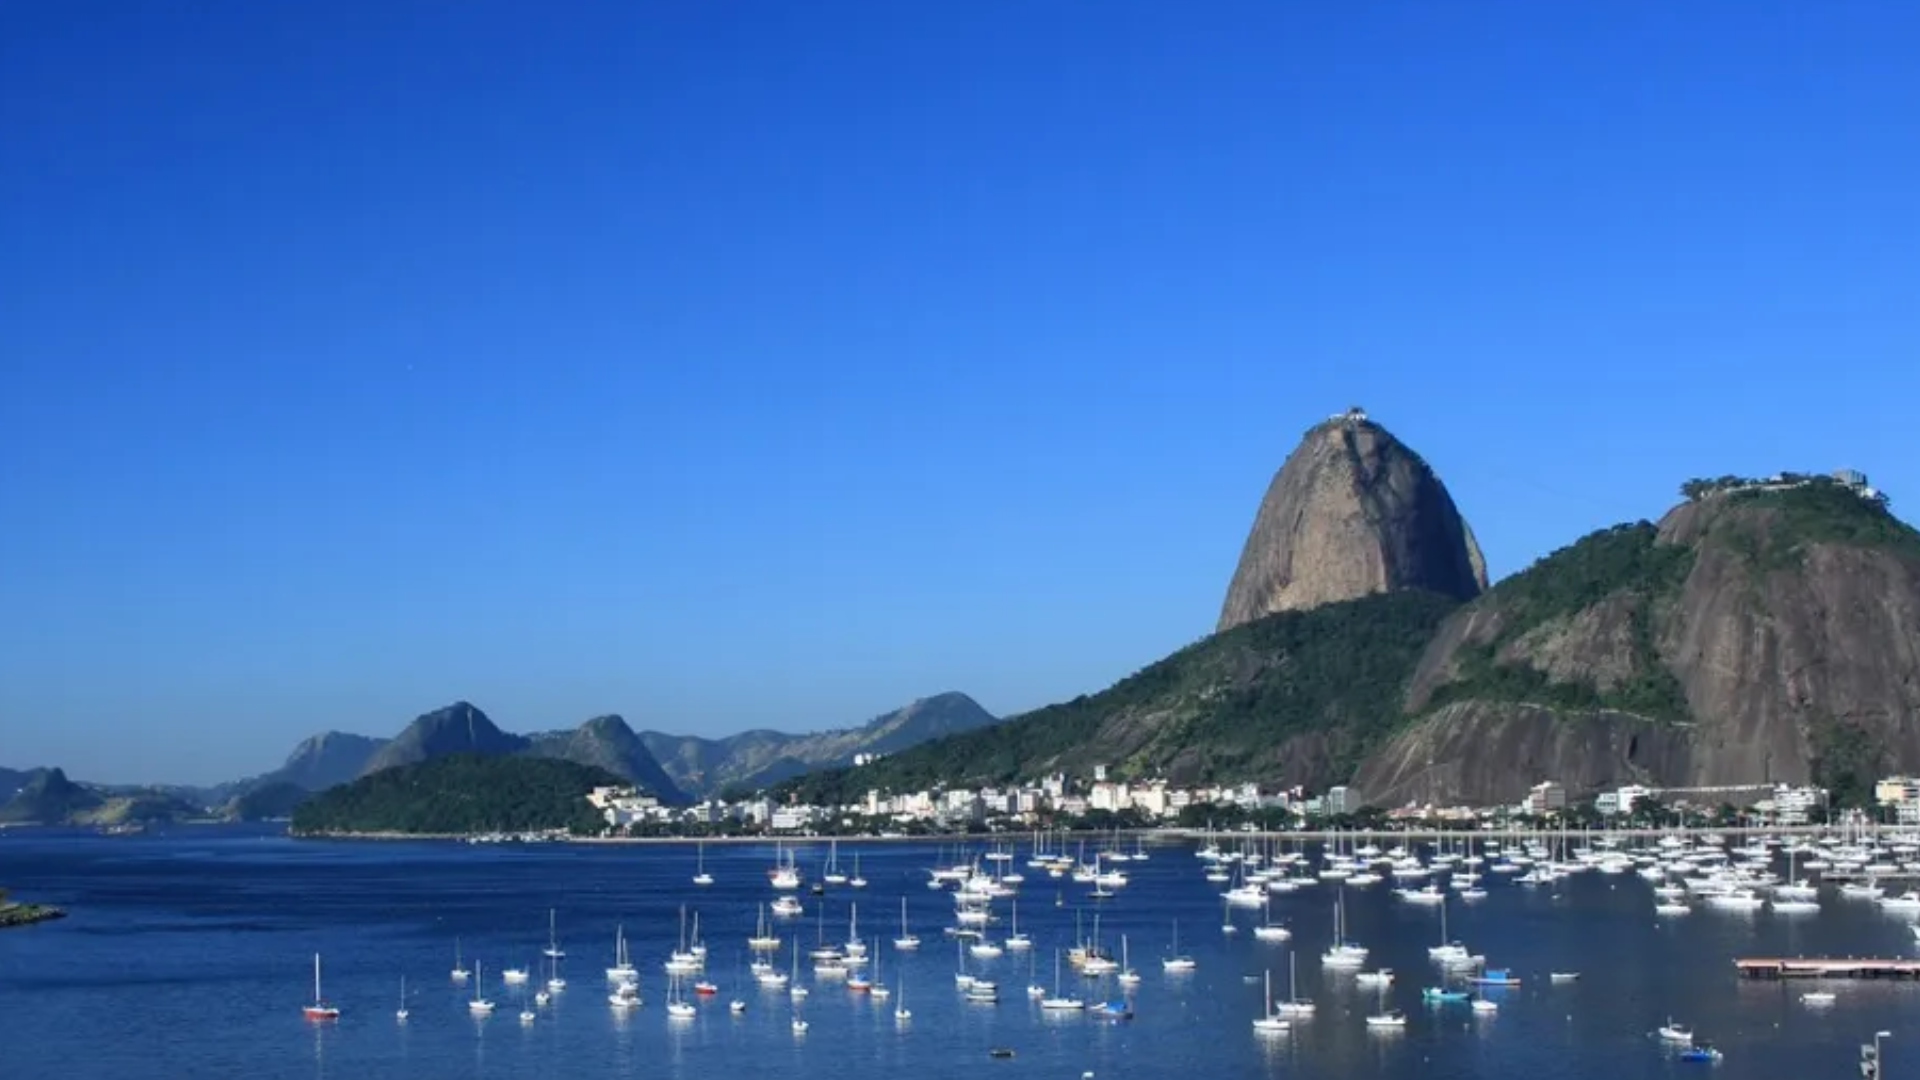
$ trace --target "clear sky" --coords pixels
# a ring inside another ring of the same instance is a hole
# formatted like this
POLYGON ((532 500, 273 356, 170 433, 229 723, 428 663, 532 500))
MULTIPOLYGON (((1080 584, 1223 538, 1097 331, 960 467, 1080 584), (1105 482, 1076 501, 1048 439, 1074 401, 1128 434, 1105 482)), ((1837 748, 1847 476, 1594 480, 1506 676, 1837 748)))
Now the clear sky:
POLYGON ((328 728, 389 735, 419 712, 464 697, 522 732, 617 710, 639 726, 694 733, 842 725, 945 688, 1007 713, 1096 689, 1208 631, 1265 483, 1306 426, 1360 403, 1438 468, 1502 574, 1606 523, 1660 514, 1689 475, 1857 466, 1901 499, 1920 499, 1911 439, 1920 347, 1920 7, 1841 0, 1292 3, 958 2, 97 2, 0 5, 0 765, 61 764, 80 779, 214 781, 271 768, 299 737, 328 728))

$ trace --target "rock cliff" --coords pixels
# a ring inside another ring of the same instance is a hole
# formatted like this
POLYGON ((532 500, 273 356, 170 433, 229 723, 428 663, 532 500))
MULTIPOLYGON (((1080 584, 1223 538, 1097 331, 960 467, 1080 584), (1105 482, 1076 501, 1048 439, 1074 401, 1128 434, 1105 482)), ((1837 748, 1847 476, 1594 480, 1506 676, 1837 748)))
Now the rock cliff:
POLYGON ((1716 788, 1777 782, 1822 784, 1842 799, 1859 801, 1875 777, 1920 765, 1920 536, 1873 499, 1841 484, 1817 481, 1710 491, 1675 508, 1660 521, 1604 530, 1559 551, 1457 612, 1441 627, 1409 680, 1403 709, 1412 720, 1361 768, 1355 784, 1369 802, 1516 801, 1532 783, 1555 778, 1578 794, 1629 781, 1670 788, 1716 788))
POLYGON ((1216 629, 1225 630, 1276 612, 1302 609, 1399 589, 1419 589, 1466 600, 1487 588, 1486 570, 1476 541, 1444 486, 1421 457, 1357 409, 1311 427, 1272 480, 1262 500, 1230 584, 1216 629))

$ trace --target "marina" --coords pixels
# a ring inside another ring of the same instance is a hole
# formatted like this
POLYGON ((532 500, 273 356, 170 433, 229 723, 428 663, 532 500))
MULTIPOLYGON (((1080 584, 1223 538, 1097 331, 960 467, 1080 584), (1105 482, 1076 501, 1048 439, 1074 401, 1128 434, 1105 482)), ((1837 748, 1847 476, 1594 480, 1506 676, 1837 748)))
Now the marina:
POLYGON ((793 1076, 962 1078, 1000 1055, 1044 1075, 1286 1074, 1341 1071, 1357 1060, 1390 1080, 1543 1071, 1576 1078, 1642 1074, 1699 1061, 1786 1080, 1841 1066, 1864 1033, 1894 1031, 1887 1054, 1899 1058, 1902 1018, 1920 1006, 1920 896, 1875 885, 1920 857, 1920 836, 1857 834, 1450 835, 1433 841, 1339 833, 1324 841, 1204 831, 1183 842, 1141 835, 1035 833, 913 843, 611 845, 302 841, 258 829, 194 829, 129 838, 25 829, 8 835, 6 854, 23 886, 73 911, 72 918, 0 942, 0 1015, 51 1033, 15 1064, 77 1077, 217 1073, 200 1041, 164 1037, 174 1025, 200 1023, 221 1061, 245 1061, 248 1074, 383 1080, 417 1075, 712 1076, 759 1068, 771 1058, 793 1076), (86 1002, 116 1010, 134 1030, 105 1044, 66 1036, 58 1018, 86 1002), (1854 873, 1861 881, 1828 883, 1826 870, 1854 873))

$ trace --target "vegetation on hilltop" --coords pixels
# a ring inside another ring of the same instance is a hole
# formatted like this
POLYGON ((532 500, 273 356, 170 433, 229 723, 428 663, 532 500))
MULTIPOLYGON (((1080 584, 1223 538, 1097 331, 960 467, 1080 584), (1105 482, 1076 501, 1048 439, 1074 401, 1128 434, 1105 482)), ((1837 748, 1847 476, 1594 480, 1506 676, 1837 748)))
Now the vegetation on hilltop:
POLYGON ((1282 766, 1291 740, 1303 736, 1324 738, 1331 770, 1343 778, 1399 720, 1399 695, 1425 644, 1458 601, 1428 592, 1402 591, 1267 616, 1201 640, 1097 693, 1043 708, 982 729, 936 740, 861 767, 822 770, 782 783, 774 793, 816 803, 854 802, 868 790, 899 791, 1009 783, 1064 769, 1084 775, 1093 764, 1108 765, 1112 776, 1138 778, 1161 774, 1196 782, 1271 778, 1282 766))
POLYGON ((1882 500, 1869 499, 1836 482, 1809 482, 1796 487, 1734 491, 1728 498, 1771 510, 1763 525, 1751 524, 1749 534, 1765 566, 1796 565, 1808 544, 1833 544, 1882 549, 1920 559, 1920 532, 1893 515, 1882 500))
POLYGON ((377 833, 462 834, 548 830, 597 831, 604 823, 584 797, 596 786, 623 786, 625 781, 608 771, 556 758, 461 753, 437 757, 414 764, 385 769, 313 796, 293 810, 292 829, 295 833, 377 833))
POLYGON ((1435 691, 1426 705, 1430 709, 1467 700, 1522 702, 1574 710, 1613 709, 1653 718, 1680 721, 1690 718, 1684 691, 1656 653, 1652 623, 1655 608, 1678 593, 1694 563, 1694 550, 1684 545, 1659 543, 1655 525, 1644 521, 1602 529, 1540 559, 1529 568, 1498 583, 1478 603, 1500 613, 1499 629, 1490 638, 1461 645, 1455 677, 1435 691), (1569 620, 1612 598, 1622 598, 1633 655, 1628 659, 1633 675, 1605 688, 1590 681, 1556 680, 1526 661, 1502 660, 1502 651, 1525 635, 1556 620, 1569 620))

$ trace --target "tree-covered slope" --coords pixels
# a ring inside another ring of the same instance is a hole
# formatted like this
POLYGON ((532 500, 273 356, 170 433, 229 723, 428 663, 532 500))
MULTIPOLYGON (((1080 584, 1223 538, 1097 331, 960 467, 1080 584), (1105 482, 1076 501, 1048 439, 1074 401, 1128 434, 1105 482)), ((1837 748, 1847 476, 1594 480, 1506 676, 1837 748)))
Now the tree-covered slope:
POLYGON ((558 829, 596 829, 603 822, 584 798, 596 786, 623 786, 624 780, 606 771, 555 758, 460 753, 383 770, 317 794, 293 810, 292 828, 295 833, 398 833, 457 834, 558 829))
POLYGON ((1085 775, 1097 764, 1122 777, 1166 776, 1177 782, 1260 780, 1318 785, 1346 778, 1368 750, 1390 734, 1399 717, 1398 700, 1425 643, 1458 601, 1431 593, 1402 591, 1272 615, 1215 634, 1135 673, 1104 691, 1030 712, 985 728, 927 743, 862 767, 825 770, 791 780, 778 789, 815 802, 853 801, 870 788, 898 791, 1036 779, 1057 769, 1085 775))

